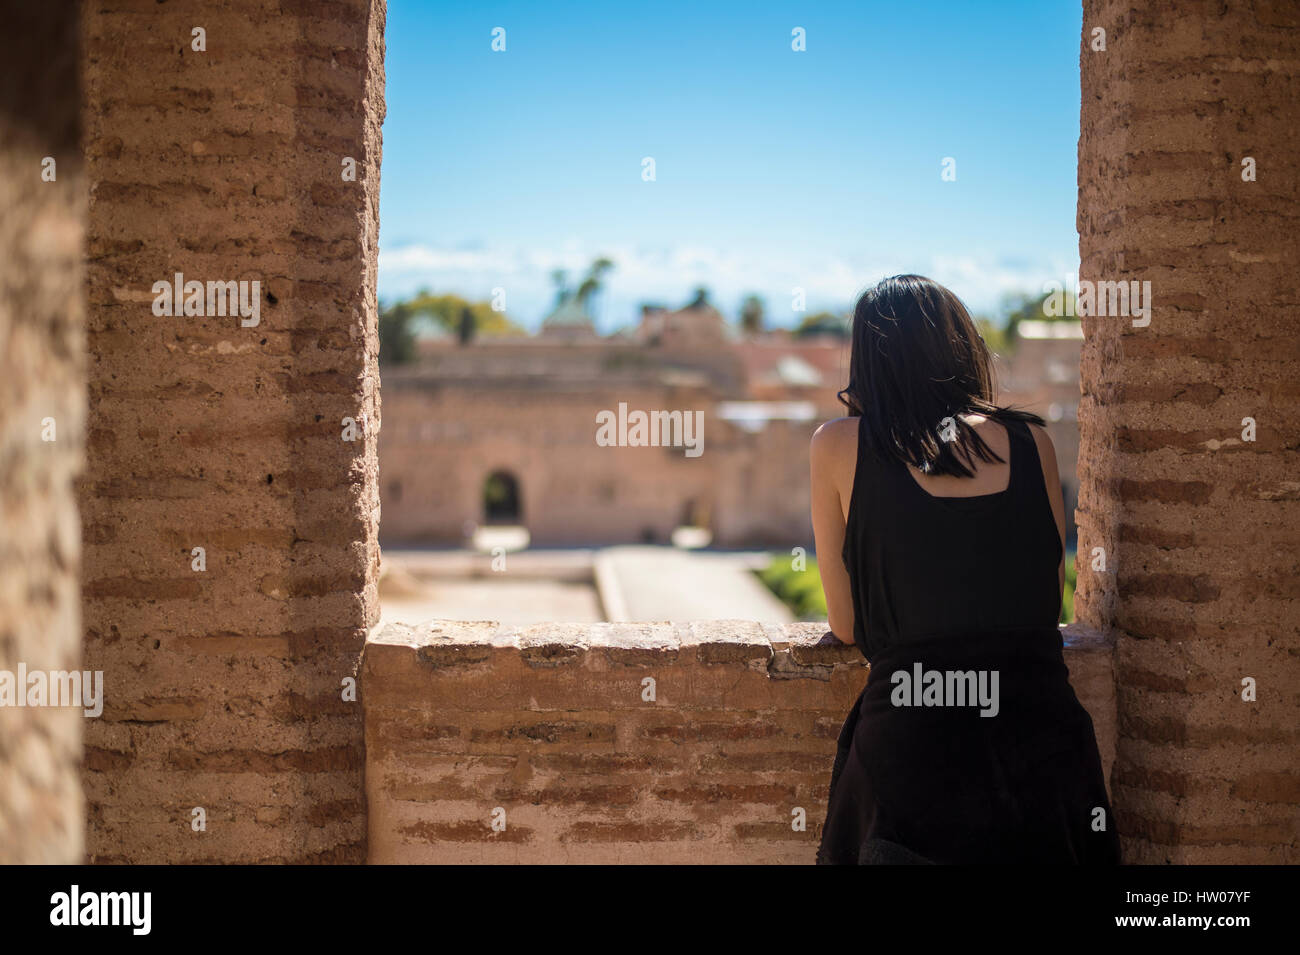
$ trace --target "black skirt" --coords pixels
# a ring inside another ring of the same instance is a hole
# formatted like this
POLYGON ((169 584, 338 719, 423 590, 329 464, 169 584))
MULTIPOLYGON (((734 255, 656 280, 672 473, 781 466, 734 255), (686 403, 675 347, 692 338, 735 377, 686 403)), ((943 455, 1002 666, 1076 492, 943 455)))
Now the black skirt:
POLYGON ((1119 844, 1106 791, 1092 721, 1069 685, 1059 631, 1050 627, 906 641, 874 656, 868 682, 840 732, 818 864, 1114 864, 1119 862, 1119 844))

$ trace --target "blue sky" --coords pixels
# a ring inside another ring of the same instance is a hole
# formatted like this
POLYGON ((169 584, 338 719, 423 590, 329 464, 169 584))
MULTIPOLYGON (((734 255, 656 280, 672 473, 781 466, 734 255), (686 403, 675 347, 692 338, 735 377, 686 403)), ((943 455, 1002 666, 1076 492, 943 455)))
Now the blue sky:
POLYGON ((634 321, 639 302, 683 305, 701 283, 729 317, 749 291, 764 296, 771 324, 795 325, 791 289, 805 288, 809 312, 847 307, 857 292, 886 275, 914 270, 949 285, 976 311, 994 311, 1006 291, 1035 291, 1078 270, 1075 222, 1081 16, 1079 0, 810 3, 445 3, 438 0, 388 0, 387 101, 381 186, 380 296, 387 301, 424 287, 481 301, 503 287, 509 316, 534 328, 553 303, 552 269, 566 268, 575 279, 598 254, 616 260, 593 310, 605 331, 634 321), (943 158, 955 158, 956 182, 941 181, 943 158), (494 27, 505 28, 506 52, 491 51, 494 27), (642 180, 642 158, 654 157, 657 181, 642 180), (793 28, 806 30, 806 52, 791 50, 793 28))

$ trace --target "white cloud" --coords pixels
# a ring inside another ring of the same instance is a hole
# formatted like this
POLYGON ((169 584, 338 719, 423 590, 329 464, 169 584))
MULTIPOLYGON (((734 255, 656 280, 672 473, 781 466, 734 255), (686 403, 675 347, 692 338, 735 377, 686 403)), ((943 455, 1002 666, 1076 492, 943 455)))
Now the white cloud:
POLYGON ((788 325, 799 318, 790 310, 792 288, 804 288, 809 312, 849 307, 863 289, 886 275, 918 271, 952 288, 974 311, 993 310, 1007 291, 1038 291, 1046 280, 1058 279, 1078 265, 1030 256, 1014 259, 988 254, 964 256, 936 255, 921 263, 898 258, 827 257, 783 249, 779 254, 731 251, 687 243, 667 248, 621 245, 597 247, 573 238, 548 248, 493 247, 459 248, 414 244, 380 250, 380 292, 387 299, 411 293, 422 287, 453 292, 474 299, 487 299, 495 287, 505 288, 507 313, 526 326, 535 328, 553 301, 552 270, 565 269, 574 285, 592 260, 603 255, 615 261, 596 309, 602 326, 609 329, 635 321, 637 305, 647 300, 677 306, 688 300, 696 286, 705 285, 723 312, 734 316, 744 295, 753 292, 765 297, 772 321, 788 325))

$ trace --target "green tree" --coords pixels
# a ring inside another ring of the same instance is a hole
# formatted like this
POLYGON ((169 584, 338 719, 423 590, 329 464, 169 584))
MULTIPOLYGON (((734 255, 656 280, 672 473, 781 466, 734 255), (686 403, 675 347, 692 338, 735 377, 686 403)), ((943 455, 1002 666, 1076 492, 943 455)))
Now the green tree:
POLYGON ((379 319, 379 360, 381 364, 392 365, 405 363, 415 359, 415 338, 411 327, 412 311, 407 303, 399 302, 381 309, 379 319))
POLYGON ((740 324, 743 331, 749 335, 756 335, 762 332, 764 326, 765 304, 762 298, 751 293, 744 299, 740 313, 740 324))
POLYGON ((845 316, 826 311, 822 311, 805 317, 795 329, 794 334, 795 338, 802 338, 820 335, 829 335, 841 338, 848 339, 850 332, 850 323, 845 316))
POLYGON ((1036 294, 1023 292, 1005 294, 1002 301, 1002 310, 1007 317, 1003 325, 1005 342, 1006 347, 1013 347, 1017 339, 1017 329, 1021 321, 1075 321, 1074 296, 1068 292, 1064 293, 1063 303, 1067 303, 1062 315, 1057 316, 1049 315, 1044 311, 1044 303, 1055 293, 1047 292, 1036 294))
POLYGON ((1075 593, 1077 586, 1077 555, 1075 551, 1071 550, 1064 555, 1064 580, 1062 606, 1059 621, 1062 625, 1075 622, 1074 601, 1075 593))
POLYGON ((509 319, 504 312, 494 311, 489 302, 471 302, 455 294, 435 295, 427 290, 422 290, 406 302, 413 316, 427 316, 453 336, 461 335, 464 309, 468 309, 473 319, 472 337, 494 337, 524 335, 525 331, 509 319))
POLYGON ((973 317, 976 327, 988 348, 994 353, 1003 354, 1007 352, 1009 344, 1008 337, 1004 329, 995 323, 989 317, 980 315, 973 317))
POLYGON ((709 300, 710 293, 707 287, 700 286, 695 289, 693 299, 685 307, 689 309, 700 309, 712 306, 709 300))
POLYGON ((603 287, 603 276, 614 267, 613 261, 605 257, 600 257, 594 260, 582 282, 580 283, 576 292, 576 299, 578 304, 583 307, 585 311, 591 297, 603 287))
POLYGON ((431 321, 465 343, 478 336, 521 336, 527 333, 502 313, 494 311, 489 302, 471 302, 455 294, 435 295, 425 288, 412 297, 381 306, 379 319, 380 363, 391 365, 412 362, 417 358, 416 340, 418 321, 431 321))
POLYGON ((826 620, 827 607, 816 557, 809 557, 805 569, 797 571, 793 569, 789 554, 773 555, 768 565, 758 573, 759 578, 802 620, 826 620))
POLYGON ((570 293, 567 284, 567 271, 560 269, 556 269, 551 271, 551 278, 556 290, 556 296, 554 308, 557 309, 568 301, 570 293))

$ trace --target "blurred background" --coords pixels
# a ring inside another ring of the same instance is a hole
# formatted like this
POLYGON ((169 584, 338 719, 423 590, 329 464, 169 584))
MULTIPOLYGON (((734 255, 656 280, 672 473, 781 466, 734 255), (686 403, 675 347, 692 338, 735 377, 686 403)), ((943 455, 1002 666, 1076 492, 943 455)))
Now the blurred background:
POLYGON ((995 16, 964 2, 932 4, 924 19, 883 3, 774 7, 668 4, 612 10, 587 3, 542 11, 508 3, 433 14, 421 2, 390 0, 380 259, 382 402, 380 454, 383 613, 387 620, 492 619, 508 622, 720 619, 825 620, 808 510, 807 444, 817 425, 844 412, 835 395, 847 380, 849 313, 857 294, 886 275, 918 271, 950 287, 966 302, 997 357, 1001 401, 1043 414, 1056 446, 1068 519, 1066 621, 1072 616, 1080 324, 1042 307, 1052 287, 1069 289, 1077 272, 1078 4, 1053 0, 1002 4, 995 16), (679 447, 606 447, 596 443, 597 413, 627 410, 703 412, 702 455, 690 457, 679 447), (481 35, 481 44, 445 43, 447 33, 481 35))

